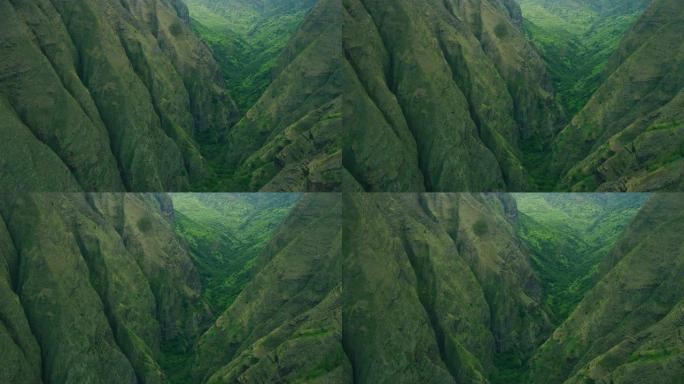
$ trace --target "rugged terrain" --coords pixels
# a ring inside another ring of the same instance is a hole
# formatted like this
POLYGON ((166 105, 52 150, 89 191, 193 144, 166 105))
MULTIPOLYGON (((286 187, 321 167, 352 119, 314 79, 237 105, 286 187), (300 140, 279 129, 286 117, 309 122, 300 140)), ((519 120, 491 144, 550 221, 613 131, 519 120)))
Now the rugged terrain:
POLYGON ((345 189, 360 191, 626 191, 676 191, 682 188, 684 156, 682 134, 682 28, 684 24, 684 4, 678 0, 565 1, 551 0, 522 0, 522 10, 515 1, 491 0, 401 0, 390 3, 371 0, 345 0, 344 5, 345 140, 343 157, 345 189))
POLYGON ((621 0, 615 1, 597 0, 519 0, 524 19, 524 31, 534 44, 547 64, 556 89, 556 97, 568 116, 573 116, 580 110, 602 82, 605 65, 618 46, 625 33, 649 4, 652 0, 621 0))
MULTIPOLYGON (((335 1, 324 0, 308 14, 302 4, 286 28, 274 27, 264 39, 280 38, 270 46, 260 46, 231 59, 248 68, 234 76, 259 78, 240 86, 225 80, 216 58, 226 58, 202 42, 191 26, 190 14, 182 0, 125 1, 65 0, 35 0, 27 1, 3 1, 0 10, 0 128, 4 138, 0 144, 0 192, 31 191, 85 191, 290 190, 339 190, 340 146, 339 83, 335 79, 339 37, 335 1), (236 106, 230 94, 239 95, 242 109, 236 106), (246 109, 244 98, 254 105, 246 109)), ((291 10, 262 5, 277 17, 288 18, 291 10)), ((263 32, 266 21, 254 27, 263 32)))
POLYGON ((218 69, 210 52, 190 30, 187 9, 180 1, 122 2, 33 0, 29 1, 2 1, 1 6, 0 113, 3 134, 2 147, 2 188, 4 192, 23 190, 38 191, 111 191, 126 190, 151 191, 188 189, 192 183, 207 177, 206 163, 199 149, 198 140, 215 141, 224 133, 236 111, 233 102, 218 80, 218 69))
POLYGON ((509 0, 470 0, 466 1, 400 0, 391 2, 370 0, 344 0, 343 38, 345 83, 345 125, 346 133, 344 165, 349 174, 344 188, 372 191, 478 191, 535 189, 534 183, 526 169, 523 152, 540 151, 556 133, 560 114, 554 100, 553 86, 544 63, 522 32, 522 16, 516 3, 509 0))
POLYGON ((230 131, 225 140, 225 145, 218 147, 217 160, 219 174, 226 173, 226 177, 219 177, 217 186, 211 189, 226 190, 302 191, 337 191, 341 188, 342 116, 341 110, 342 80, 340 71, 341 49, 340 0, 320 0, 308 14, 278 58, 271 71, 273 80, 255 104, 230 131))
POLYGON ((190 12, 193 29, 211 48, 229 88, 238 106, 243 112, 254 104, 272 80, 271 69, 275 64, 279 55, 308 12, 315 4, 317 0, 279 0, 257 1, 227 0, 216 1, 212 0, 185 0, 190 12))
MULTIPOLYGON (((0 205, 0 301, 1 383, 179 383, 280 381, 351 382, 351 378, 341 342, 340 196, 333 195, 305 195, 282 221, 283 212, 268 220, 277 228, 261 234, 269 238, 254 242, 260 249, 241 258, 239 249, 224 250, 223 259, 235 252, 236 262, 226 267, 226 273, 246 267, 235 263, 254 264, 225 310, 212 311, 205 298, 204 278, 197 248, 188 251, 187 243, 173 231, 177 213, 169 196, 146 194, 29 194, 18 198, 4 195, 0 205)), ((261 231, 268 206, 293 206, 276 197, 225 196, 223 204, 236 205, 236 212, 256 204, 262 207, 261 217, 247 223, 248 230, 233 229, 232 235, 261 231)))
POLYGON ((684 46, 680 37, 684 31, 684 3, 676 0, 654 0, 641 17, 624 38, 619 47, 606 66, 605 80, 584 107, 561 132, 553 144, 551 174, 560 172, 561 178, 557 189, 578 191, 597 190, 614 191, 681 190, 684 177, 684 127, 682 112, 684 108, 684 46))
POLYGON ((343 343, 352 363, 356 383, 460 383, 561 383, 612 382, 617 383, 678 382, 683 370, 681 307, 684 299, 681 261, 684 251, 678 238, 684 211, 682 196, 673 194, 639 195, 593 195, 589 196, 543 195, 530 198, 547 200, 545 209, 516 208, 518 196, 454 194, 347 195, 345 202, 343 256, 344 260, 343 343), (577 277, 577 268, 587 275, 586 283, 567 284, 548 268, 553 265, 577 277), (575 262, 586 256, 591 265, 568 269, 568 259, 575 262), (547 233, 529 236, 531 218, 547 233), (568 300, 565 309, 550 299, 568 300), (567 254, 572 241, 579 254, 567 254), (545 246, 539 247, 539 240, 546 240, 545 246), (590 212, 602 219, 594 220, 590 212))

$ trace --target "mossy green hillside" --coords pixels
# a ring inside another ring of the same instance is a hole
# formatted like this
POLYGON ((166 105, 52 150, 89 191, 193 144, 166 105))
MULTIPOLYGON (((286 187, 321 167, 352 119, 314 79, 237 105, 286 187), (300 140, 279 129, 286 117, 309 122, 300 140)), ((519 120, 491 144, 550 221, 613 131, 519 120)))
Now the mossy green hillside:
POLYGON ((519 218, 518 235, 530 248, 532 253, 533 266, 537 269, 545 290, 545 302, 553 315, 555 324, 562 322, 593 285, 598 275, 599 265, 648 198, 648 194, 628 194, 613 196, 609 194, 580 194, 569 196, 558 194, 514 194, 520 214, 519 218))
POLYGON ((604 2, 588 1, 538 0, 519 0, 524 20, 524 29, 526 34, 539 50, 547 65, 555 84, 556 96, 559 102, 563 106, 568 117, 574 116, 584 105, 602 82, 604 70, 609 59, 618 47, 624 35, 649 4, 650 0, 604 2))
POLYGON ((221 313, 235 298, 252 276, 253 262, 258 253, 264 248, 272 236, 273 232, 285 218, 299 198, 300 194, 172 194, 175 216, 174 227, 179 236, 187 243, 203 283, 203 294, 216 314, 221 313))
POLYGON ((219 65, 227 86, 231 91, 240 110, 244 113, 255 103, 273 79, 272 70, 281 52, 315 2, 311 0, 298 0, 261 3, 257 2, 244 2, 232 0, 211 1, 203 0, 189 0, 185 2, 189 7, 193 30, 210 46, 219 65))

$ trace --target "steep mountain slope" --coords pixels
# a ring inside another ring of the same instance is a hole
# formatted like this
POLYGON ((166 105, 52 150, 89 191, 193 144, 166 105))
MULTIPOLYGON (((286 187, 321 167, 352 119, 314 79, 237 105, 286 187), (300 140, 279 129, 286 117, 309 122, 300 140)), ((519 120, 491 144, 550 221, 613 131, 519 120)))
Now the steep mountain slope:
MULTIPOLYGON (((511 195, 430 194, 358 195, 345 195, 343 258, 343 342, 353 368, 356 383, 465 383, 680 383, 683 371, 682 322, 684 248, 679 240, 684 212, 684 200, 680 194, 653 194, 645 204, 643 194, 614 197, 610 195, 577 196, 547 195, 532 199, 546 199, 542 223, 557 231, 564 226, 588 225, 578 240, 590 244, 599 236, 607 236, 605 247, 612 250, 601 259, 588 287, 577 293, 583 298, 554 332, 545 280, 549 271, 538 267, 536 250, 528 248, 529 239, 519 240, 520 225, 527 226, 511 195), (587 211, 569 208, 576 204, 587 205, 587 211), (626 224, 643 202, 643 206, 630 224, 626 224), (590 213, 603 218, 592 224, 590 213)), ((546 267, 558 255, 548 253, 546 267)), ((559 247, 572 236, 558 238, 559 247)))
POLYGON ((414 191, 523 190, 535 187, 524 167, 527 151, 531 156, 554 136, 559 113, 554 101, 552 85, 542 60, 523 36, 520 8, 511 0, 400 0, 391 2, 374 0, 344 0, 344 23, 345 123, 346 137, 344 159, 348 180, 346 190, 363 189, 371 191, 414 191))
MULTIPOLYGON (((137 194, 31 194, 17 198, 6 195, 0 201, 0 342, 0 380, 4 383, 193 383, 216 382, 351 382, 351 372, 341 344, 341 256, 341 196, 326 194, 304 196, 270 237, 266 246, 254 257, 252 274, 231 306, 216 319, 203 299, 201 277, 193 262, 205 255, 189 253, 173 228, 178 213, 167 195, 137 194), (195 367, 196 379, 190 379, 190 367, 195 367)), ((268 212, 269 207, 287 205, 281 196, 221 196, 198 196, 206 205, 218 206, 246 200, 268 212)), ((247 234, 264 227, 257 213, 243 226, 247 234)), ((225 208, 218 213, 230 212, 234 217, 241 209, 225 208)), ((235 265, 218 265, 229 275, 235 265)))
POLYGON ((341 196, 334 194, 307 194, 287 218, 256 262, 259 271, 232 304, 200 339, 193 364, 193 382, 222 383, 249 382, 296 382, 351 383, 349 363, 344 354, 341 341, 341 213, 341 196))
POLYGON ((3 194, 0 209, 3 224, 0 228, 3 269, 0 296, 3 303, 0 330, 3 344, 0 377, 3 383, 34 383, 47 382, 70 383, 96 382, 101 383, 162 383, 166 379, 160 364, 169 344, 188 349, 183 342, 197 337, 210 319, 208 308, 201 300, 199 278, 187 253, 175 236, 168 219, 170 202, 162 196, 107 194, 92 195, 76 194, 33 194, 15 198, 3 194))
POLYGON ((205 161, 199 150, 198 141, 213 142, 225 131, 235 112, 234 104, 221 85, 218 69, 209 51, 190 30, 187 10, 180 0, 157 0, 151 1, 33 0, 29 1, 1 1, 0 9, 0 129, 3 133, 0 184, 1 191, 114 191, 126 189, 140 191, 183 190, 209 176, 205 161))
POLYGON ((341 149, 341 103, 342 81, 340 73, 341 48, 340 0, 321 0, 315 5, 279 57, 272 70, 273 80, 258 101, 230 131, 225 140, 225 144, 217 148, 219 178, 218 186, 211 189, 230 190, 292 191, 335 191, 340 189, 341 149))
POLYGON ((250 279, 254 259, 272 237, 274 231, 283 221, 299 198, 299 194, 276 193, 276 194, 263 193, 259 194, 171 194, 175 214, 174 225, 176 232, 187 244, 201 278, 204 287, 203 294, 215 313, 223 312, 250 279))
POLYGON ((601 382, 622 383, 678 383, 684 375, 684 350, 682 346, 682 319, 684 307, 684 250, 681 240, 682 224, 684 220, 684 200, 680 194, 656 194, 646 205, 629 227, 609 256, 601 265, 600 280, 569 317, 540 349, 533 358, 530 383, 566 382, 571 383, 601 382))
POLYGON ((355 381, 359 383, 453 383, 468 382, 483 383, 493 381, 510 382, 509 369, 519 368, 551 330, 550 321, 542 305, 542 287, 532 268, 529 253, 515 237, 516 208, 514 199, 504 195, 430 194, 351 194, 345 196, 344 239, 344 263, 343 338, 346 351, 352 363, 355 381))
POLYGON ((572 194, 514 194, 519 212, 518 224, 518 236, 530 247, 534 267, 540 277, 545 293, 545 302, 557 323, 565 319, 595 281, 600 263, 612 248, 624 229, 632 220, 647 198, 648 194, 572 194))
POLYGON ((271 69, 277 60, 278 56, 307 13, 317 1, 315 0, 242 1, 238 0, 184 0, 190 11, 193 28, 211 48, 220 66, 227 85, 239 108, 244 111, 253 105, 271 81, 271 69))
POLYGON ((554 142, 551 160, 551 173, 560 177, 557 189, 581 191, 594 190, 617 191, 680 190, 684 179, 684 128, 682 124, 684 73, 684 48, 681 37, 684 32, 684 3, 676 0, 654 0, 623 40, 618 50, 607 65, 605 81, 583 108, 562 131, 554 142))
POLYGON ((557 98, 568 116, 573 116, 587 101, 602 82, 602 73, 609 58, 617 48, 624 34, 652 0, 589 1, 585 0, 519 0, 524 19, 525 32, 534 43, 549 66, 549 70, 556 86, 557 98))

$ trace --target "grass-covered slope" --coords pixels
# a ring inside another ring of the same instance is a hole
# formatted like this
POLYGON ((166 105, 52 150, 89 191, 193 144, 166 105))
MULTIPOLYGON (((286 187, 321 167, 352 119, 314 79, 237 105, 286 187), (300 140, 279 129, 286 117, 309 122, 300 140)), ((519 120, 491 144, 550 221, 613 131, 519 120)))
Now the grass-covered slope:
POLYGON ((172 194, 172 198, 175 216, 174 225, 176 232, 187 244, 203 283, 203 294, 215 313, 223 312, 250 279, 254 260, 271 238, 274 231, 286 217, 301 195, 295 194, 172 194))
POLYGON ((551 322, 542 304, 542 287, 533 270, 530 255, 515 235, 516 208, 512 197, 503 195, 427 194, 352 194, 345 196, 344 241, 343 255, 344 261, 343 340, 354 369, 356 383, 412 383, 511 382, 527 358, 550 331, 551 322))
POLYGON ((272 69, 279 55, 310 9, 315 4, 316 0, 243 1, 238 0, 184 0, 190 11, 193 28, 198 34, 211 48, 229 88, 239 108, 243 113, 255 103, 272 80, 272 69))
POLYGON ((681 336, 684 305, 684 251, 681 240, 682 224, 684 220, 684 200, 680 194, 655 194, 646 204, 601 265, 599 281, 566 320, 540 349, 532 360, 530 383, 564 382, 569 383, 605 382, 616 383, 679 383, 684 376, 683 349, 681 336))
POLYGON ((639 195, 534 195, 530 196, 447 194, 345 195, 345 208, 343 254, 344 260, 343 341, 352 365, 356 382, 363 383, 650 383, 680 383, 684 367, 682 360, 683 249, 680 239, 684 201, 679 194, 639 195))
POLYGON ((552 174, 559 174, 560 181, 556 187, 560 190, 588 191, 593 190, 620 191, 681 190, 684 181, 684 129, 682 112, 684 108, 684 46, 681 37, 684 33, 684 3, 677 0, 654 0, 623 40, 606 67, 606 79, 584 107, 561 132, 554 143, 550 162, 552 174))
POLYGON ((3 195, 0 201, 0 320, 0 381, 4 384, 48 383, 176 384, 218 382, 302 382, 351 383, 351 372, 341 344, 341 196, 332 194, 306 195, 299 200, 298 195, 196 195, 108 194, 30 194, 19 197, 3 195), (203 247, 221 231, 220 227, 241 244, 215 250, 203 247), (212 312, 204 297, 214 298, 211 291, 231 305, 223 312, 212 312), (220 273, 234 285, 229 289, 211 285, 220 273), (253 264, 247 277, 241 276, 245 267, 241 262, 253 264), (215 274, 206 278, 207 267, 216 268, 215 274), (241 259, 229 263, 230 256, 241 259))
POLYGON ((617 48, 625 33, 631 26, 650 2, 649 0, 590 1, 570 0, 519 0, 523 15, 525 32, 538 49, 546 62, 556 87, 556 97, 564 108, 567 116, 571 117, 580 110, 603 81, 602 74, 610 57, 617 48))
POLYGON ((280 227, 256 261, 256 275, 199 341, 192 366, 193 382, 221 383, 252 382, 288 382, 352 383, 352 379, 348 361, 341 344, 341 248, 342 244, 341 211, 341 196, 337 194, 310 194, 304 196, 280 227))
POLYGON ((509 0, 458 1, 450 0, 399 0, 390 2, 377 0, 344 0, 343 43, 345 58, 342 64, 345 77, 345 141, 344 165, 349 177, 348 190, 361 189, 372 191, 474 191, 534 188, 534 184, 525 168, 526 153, 538 151, 554 135, 559 114, 553 96, 553 87, 542 60, 523 34, 521 14, 517 4, 509 0))
POLYGON ((518 236, 529 246, 532 252, 533 264, 543 284, 545 301, 557 324, 564 320, 595 282, 601 262, 610 251, 625 228, 632 220, 649 195, 643 194, 577 194, 573 195, 555 194, 515 194, 515 198, 519 212, 518 236))
POLYGON ((338 191, 341 187, 340 179, 342 134, 341 127, 342 118, 341 107, 342 80, 340 74, 341 49, 340 0, 321 0, 314 6, 281 53, 272 71, 274 79, 257 101, 230 131, 225 140, 225 144, 216 148, 218 179, 213 189, 230 190, 291 191, 338 191))
POLYGON ((210 172, 200 151, 200 142, 214 143, 225 131, 235 112, 234 103, 222 87, 217 66, 210 52, 191 31, 187 10, 180 0, 118 1, 71 0, 67 1, 32 0, 28 1, 3 1, 0 5, 0 127, 3 139, 0 143, 1 161, 0 188, 3 192, 22 191, 116 191, 120 190, 151 191, 184 190, 208 177, 210 172))
POLYGON ((166 376, 164 361, 168 348, 189 349, 191 343, 208 325, 211 313, 200 297, 201 289, 199 277, 187 252, 175 235, 169 219, 170 202, 164 196, 108 194, 33 194, 14 198, 5 194, 0 201, 2 265, 0 339, 3 345, 0 378, 3 383, 141 383, 164 383, 166 376))

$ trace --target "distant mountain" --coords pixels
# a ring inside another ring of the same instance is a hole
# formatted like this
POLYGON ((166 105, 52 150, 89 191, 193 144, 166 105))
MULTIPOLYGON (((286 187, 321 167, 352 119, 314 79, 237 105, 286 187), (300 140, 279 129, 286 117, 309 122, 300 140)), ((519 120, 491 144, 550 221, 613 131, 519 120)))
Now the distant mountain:
POLYGON ((585 194, 525 194, 514 194, 518 209, 518 235, 528 246, 532 252, 533 267, 538 271, 545 293, 545 303, 551 312, 556 323, 563 321, 594 283, 599 270, 598 266, 614 246, 617 240, 648 198, 649 194, 601 194, 597 193, 585 194))
POLYGON ((222 312, 235 298, 252 276, 254 259, 266 245, 278 227, 289 213, 301 195, 281 193, 275 194, 262 193, 236 194, 190 194, 171 194, 175 214, 174 227, 177 233, 187 244, 192 258, 196 265, 204 287, 203 294, 215 312, 222 312))
POLYGON ((315 4, 317 0, 287 0, 265 1, 221 0, 184 0, 189 7, 193 28, 211 48, 220 66, 227 85, 243 113, 254 104, 272 80, 271 70, 282 50, 295 32, 307 13, 315 4))

